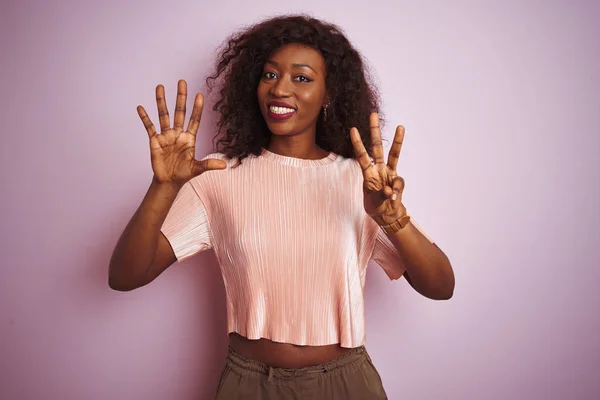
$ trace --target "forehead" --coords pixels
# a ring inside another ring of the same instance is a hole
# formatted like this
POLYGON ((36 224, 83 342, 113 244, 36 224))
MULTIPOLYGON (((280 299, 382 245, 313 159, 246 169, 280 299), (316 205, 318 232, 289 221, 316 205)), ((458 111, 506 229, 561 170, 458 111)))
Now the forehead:
POLYGON ((302 44, 292 43, 283 46, 273 52, 267 59, 269 61, 274 61, 282 67, 290 67, 294 64, 307 64, 315 70, 325 70, 325 61, 320 52, 308 46, 302 44))

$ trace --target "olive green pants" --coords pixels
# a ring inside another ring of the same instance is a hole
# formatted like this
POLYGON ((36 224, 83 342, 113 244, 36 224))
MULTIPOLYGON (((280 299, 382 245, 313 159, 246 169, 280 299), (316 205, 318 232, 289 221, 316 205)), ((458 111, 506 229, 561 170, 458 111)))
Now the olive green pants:
POLYGON ((247 359, 229 348, 227 359, 218 385, 216 399, 231 400, 239 399, 250 400, 293 400, 315 399, 322 400, 372 400, 387 399, 381 379, 370 358, 365 348, 361 346, 350 351, 339 358, 321 365, 295 369, 270 367, 261 362, 247 359))

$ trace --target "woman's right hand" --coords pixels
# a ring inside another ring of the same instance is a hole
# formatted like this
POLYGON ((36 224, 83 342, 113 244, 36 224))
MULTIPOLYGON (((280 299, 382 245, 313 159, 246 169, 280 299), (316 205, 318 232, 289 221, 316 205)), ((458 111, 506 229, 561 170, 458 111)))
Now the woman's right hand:
POLYGON ((145 110, 141 105, 137 107, 138 113, 148 133, 150 141, 151 159, 155 182, 166 183, 181 187, 189 180, 209 170, 226 169, 226 162, 216 159, 208 159, 201 161, 195 160, 195 151, 196 135, 199 125, 204 104, 204 98, 199 92, 196 96, 191 116, 186 132, 184 129, 187 94, 187 83, 182 79, 178 83, 178 89, 173 127, 171 128, 168 109, 166 104, 164 86, 158 85, 156 89, 156 97, 161 131, 159 135, 145 110))

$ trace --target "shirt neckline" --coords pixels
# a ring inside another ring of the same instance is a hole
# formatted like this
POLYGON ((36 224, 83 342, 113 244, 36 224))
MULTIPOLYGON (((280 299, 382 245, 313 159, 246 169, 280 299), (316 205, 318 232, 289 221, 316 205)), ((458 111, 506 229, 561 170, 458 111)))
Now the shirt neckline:
POLYGON ((321 159, 311 160, 313 159, 304 159, 293 157, 284 156, 270 151, 262 147, 262 152, 260 156, 265 159, 284 165, 296 167, 312 167, 326 165, 331 163, 335 161, 338 157, 337 153, 331 152, 325 157, 321 159))

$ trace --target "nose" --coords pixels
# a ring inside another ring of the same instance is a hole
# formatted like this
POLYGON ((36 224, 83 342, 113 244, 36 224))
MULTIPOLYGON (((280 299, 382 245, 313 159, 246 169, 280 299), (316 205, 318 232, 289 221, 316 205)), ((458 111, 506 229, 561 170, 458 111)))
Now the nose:
POLYGON ((291 97, 291 83, 284 77, 276 80, 272 85, 270 89, 270 94, 274 97, 291 97))

